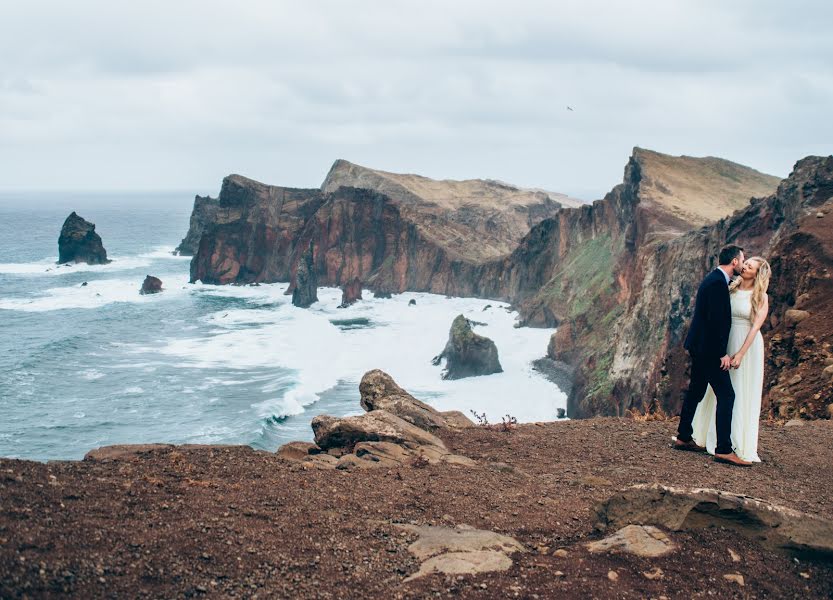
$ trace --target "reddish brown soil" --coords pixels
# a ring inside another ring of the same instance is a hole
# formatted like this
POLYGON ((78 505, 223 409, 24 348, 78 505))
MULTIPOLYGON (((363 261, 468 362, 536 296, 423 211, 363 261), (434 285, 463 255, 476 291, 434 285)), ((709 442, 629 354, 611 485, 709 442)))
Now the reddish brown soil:
POLYGON ((790 427, 762 423, 761 446, 764 463, 748 470, 716 464, 707 457, 668 449, 675 422, 597 419, 521 426, 509 433, 478 429, 443 436, 456 452, 475 458, 480 464, 472 470, 445 465, 354 472, 305 470, 274 455, 241 447, 182 447, 151 452, 133 461, 40 463, 0 459, 0 597, 161 597, 412 598, 433 596, 471 598, 662 598, 825 598, 833 596, 833 564, 797 561, 720 528, 669 534, 682 548, 661 559, 589 554, 581 543, 602 536, 595 529, 594 507, 619 487, 650 482, 711 487, 756 496, 808 512, 833 518, 833 481, 831 477, 833 421, 817 421, 790 427), (461 577, 435 575, 408 583, 402 581, 419 567, 406 548, 411 538, 393 525, 400 522, 426 524, 465 524, 512 535, 528 547, 508 572, 461 577), (744 588, 723 578, 728 572, 744 575, 744 588), (642 573, 658 566, 663 578, 649 581, 642 573), (565 559, 551 554, 560 547, 569 550, 565 559), (619 575, 615 583, 607 577, 611 569, 619 575), (733 563, 728 548, 742 557, 733 563))

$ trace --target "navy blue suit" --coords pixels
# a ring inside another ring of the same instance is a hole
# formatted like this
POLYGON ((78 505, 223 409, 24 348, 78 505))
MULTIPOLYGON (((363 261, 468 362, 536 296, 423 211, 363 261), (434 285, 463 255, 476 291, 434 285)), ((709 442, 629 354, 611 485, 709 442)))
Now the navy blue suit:
POLYGON ((732 452, 731 439, 731 419, 735 396, 729 373, 720 368, 720 359, 727 354, 728 339, 731 326, 731 307, 726 277, 720 269, 716 269, 707 275, 698 288, 693 319, 684 344, 692 359, 691 378, 681 412, 677 438, 683 441, 691 440, 693 419, 697 406, 704 396, 708 385, 712 387, 717 399, 716 419, 717 439, 716 454, 727 454, 732 452))

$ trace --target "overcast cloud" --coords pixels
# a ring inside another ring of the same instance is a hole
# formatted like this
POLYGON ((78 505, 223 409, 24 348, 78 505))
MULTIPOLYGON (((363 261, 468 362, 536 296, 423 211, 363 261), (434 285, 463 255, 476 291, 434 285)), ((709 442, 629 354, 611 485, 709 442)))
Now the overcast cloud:
POLYGON ((799 157, 833 152, 833 5, 826 1, 512 1, 353 0, 305 1, 47 1, 3 2, 0 11, 0 189, 178 189, 215 196, 222 177, 234 171, 272 184, 317 187, 336 157, 391 171, 414 172, 437 178, 487 177, 597 199, 618 182, 633 145, 669 153, 721 156, 784 177, 799 157))

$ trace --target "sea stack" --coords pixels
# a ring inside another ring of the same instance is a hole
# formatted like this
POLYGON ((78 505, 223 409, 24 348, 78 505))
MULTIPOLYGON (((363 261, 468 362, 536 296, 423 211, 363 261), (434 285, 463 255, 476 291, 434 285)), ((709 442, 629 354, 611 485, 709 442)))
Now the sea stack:
POLYGON ((301 308, 307 308, 318 301, 317 294, 317 278, 314 266, 312 242, 307 250, 302 256, 298 264, 296 275, 296 284, 293 291, 292 298, 292 304, 301 308))
POLYGON ((342 288, 342 300, 338 308, 345 308, 362 299, 362 284, 360 278, 354 278, 347 282, 342 288))
POLYGON ((450 330, 449 339, 442 353, 433 359, 433 364, 439 365, 444 357, 446 361, 446 368, 442 375, 443 379, 455 379, 504 372, 498 360, 498 353, 495 343, 490 339, 473 332, 470 322, 462 315, 458 315, 453 322, 450 330))
POLYGON ((58 241, 59 251, 58 264, 71 262, 95 265, 107 264, 111 261, 107 259, 107 253, 103 246, 101 237, 95 231, 95 225, 85 220, 73 211, 64 222, 58 241))
POLYGON ((163 290, 162 285, 162 281, 158 278, 151 275, 147 275, 141 287, 140 292, 141 295, 158 293, 163 290))

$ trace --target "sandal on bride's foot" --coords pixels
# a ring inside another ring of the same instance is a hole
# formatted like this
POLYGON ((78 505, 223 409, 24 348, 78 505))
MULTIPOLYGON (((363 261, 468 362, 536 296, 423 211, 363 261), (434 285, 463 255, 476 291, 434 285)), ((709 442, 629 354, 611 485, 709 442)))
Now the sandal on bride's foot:
POLYGON ((717 462, 743 467, 751 467, 753 463, 742 459, 732 452, 728 454, 715 454, 714 457, 715 462, 717 462))
POLYGON ((671 447, 676 450, 696 452, 705 452, 706 448, 697 444, 693 440, 684 441, 674 438, 673 442, 671 447))

